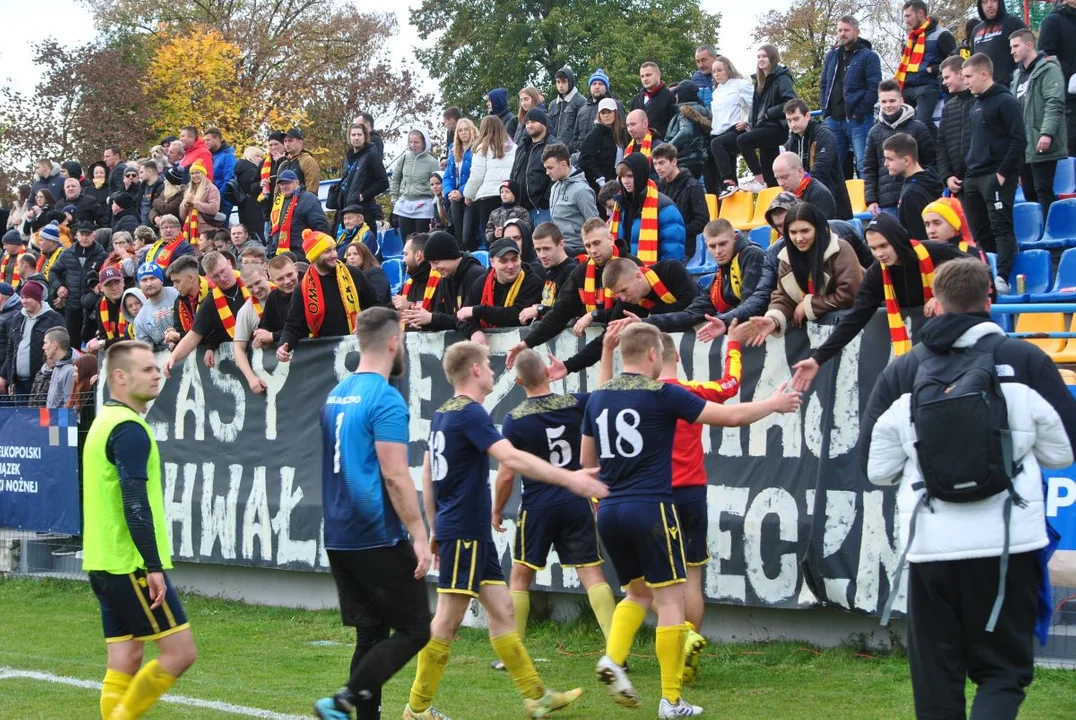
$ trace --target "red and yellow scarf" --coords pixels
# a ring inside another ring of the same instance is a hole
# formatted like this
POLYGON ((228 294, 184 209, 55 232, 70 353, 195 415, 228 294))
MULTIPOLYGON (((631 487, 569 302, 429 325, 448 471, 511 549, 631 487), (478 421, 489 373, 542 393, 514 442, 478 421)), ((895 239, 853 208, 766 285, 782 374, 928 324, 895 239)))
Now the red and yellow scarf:
POLYGON ((199 225, 199 214, 197 208, 192 207, 183 224, 181 232, 181 237, 187 238, 188 242, 196 243, 199 238, 198 231, 199 225))
POLYGON ((809 173, 805 173, 804 177, 794 192, 794 194, 797 198, 801 198, 811 181, 811 176, 809 173))
MULTIPOLYGON (((309 267, 301 282, 304 301, 304 310, 311 337, 318 337, 325 317, 325 300, 321 277, 314 267, 309 267)), ((335 269, 336 279, 348 324, 349 332, 354 332, 356 319, 361 309, 356 286, 349 270, 344 264, 338 262, 335 269)))
MULTIPOLYGON (((431 306, 434 295, 441 279, 441 274, 437 271, 431 269, 425 286, 423 290, 421 305, 424 310, 429 311, 431 306)), ((410 293, 413 286, 413 279, 409 276, 405 281, 403 288, 402 294, 405 299, 409 299, 410 293)))
MULTIPOLYGON (((480 305, 494 307, 495 305, 494 294, 496 283, 495 271, 492 268, 488 273, 484 283, 480 301, 480 305)), ((523 282, 526 272, 521 270, 519 274, 509 289, 502 307, 512 307, 516 300, 523 282)), ((484 321, 480 321, 481 328, 494 327, 484 321)))
POLYGON ((166 270, 178 245, 186 239, 182 232, 166 245, 162 239, 156 242, 147 254, 146 262, 155 262, 162 270, 166 270))
MULTIPOLYGON (((225 331, 229 337, 234 339, 235 331, 236 319, 228 303, 228 298, 220 288, 213 283, 211 292, 214 304, 220 320, 225 331)), ((251 296, 249 291, 242 282, 237 271, 235 273, 236 283, 240 290, 244 300, 248 300, 251 296)))
POLYGON ((297 189, 290 197, 288 207, 283 213, 283 221, 281 218, 284 200, 284 196, 278 193, 271 212, 271 234, 278 234, 276 253, 278 255, 290 251, 290 235, 293 214, 301 191, 297 189))
MULTIPOLYGON (((733 308, 724 300, 723 289, 724 267, 718 266, 710 291, 710 298, 713 305, 718 312, 725 313, 733 308)), ((733 259, 729 269, 730 283, 733 294, 738 300, 742 300, 741 290, 742 286, 742 274, 737 253, 733 259)))
POLYGON ((652 147, 652 132, 647 132, 642 141, 638 145, 633 138, 626 147, 624 153, 625 156, 636 152, 640 152, 649 160, 651 159, 652 147))
MULTIPOLYGON (((655 271, 650 268, 643 268, 642 271, 649 284, 652 291, 657 295, 663 304, 673 304, 678 300, 671 293, 655 271)), ((656 306, 657 303, 645 296, 639 303, 640 306, 649 310, 656 306)))
MULTIPOLYGON (((596 262, 592 259, 587 259, 586 264, 584 286, 579 292, 580 299, 588 313, 598 309, 599 298, 596 283, 596 262)), ((607 288, 603 288, 602 295, 602 308, 612 309, 615 299, 612 294, 607 288)), ((614 243, 612 257, 619 257, 619 249, 614 243)))
POLYGON ((189 331, 193 327, 194 321, 198 306, 205 298, 209 293, 209 284, 205 277, 200 277, 199 280, 200 285, 199 292, 196 298, 184 295, 179 298, 179 315, 181 326, 185 332, 189 331))
POLYGON ((50 257, 43 254, 39 257, 36 266, 36 271, 40 273, 48 280, 50 276, 51 269, 62 252, 61 248, 57 248, 50 257))
MULTIPOLYGON (((260 167, 260 185, 263 186, 271 181, 272 163, 272 156, 267 152, 260 167)), ((265 197, 264 190, 258 195, 258 202, 264 201, 265 197)))
POLYGON ((122 297, 117 312, 118 318, 114 320, 111 316, 108 299, 102 296, 99 305, 99 322, 102 329, 105 333, 106 339, 111 340, 130 337, 127 320, 122 310, 122 297))
POLYGON ((6 278, 9 265, 13 264, 12 273, 12 278, 10 283, 14 288, 18 289, 21 279, 18 264, 18 256, 4 253, 3 258, 0 262, 0 279, 6 278))
MULTIPOLYGON (((895 356, 898 357, 910 351, 912 345, 902 318, 888 267, 884 263, 881 267, 883 282, 886 313, 895 356)), ((919 270, 921 275, 924 302, 933 298, 934 264, 925 245, 912 239, 911 245, 918 259, 919 270)))
MULTIPOLYGON (((656 183, 652 180, 648 180, 646 192, 641 213, 637 255, 644 265, 649 266, 658 261, 658 213, 659 195, 656 183)), ((618 203, 614 208, 611 219, 610 231, 614 238, 618 237, 620 225, 620 207, 618 203)), ((628 231, 629 241, 631 231, 629 227, 628 231)))
POLYGON ((907 74, 919 72, 920 66, 925 54, 925 44, 926 32, 931 23, 931 18, 927 17, 923 24, 909 33, 896 74, 895 79, 903 89, 907 74))

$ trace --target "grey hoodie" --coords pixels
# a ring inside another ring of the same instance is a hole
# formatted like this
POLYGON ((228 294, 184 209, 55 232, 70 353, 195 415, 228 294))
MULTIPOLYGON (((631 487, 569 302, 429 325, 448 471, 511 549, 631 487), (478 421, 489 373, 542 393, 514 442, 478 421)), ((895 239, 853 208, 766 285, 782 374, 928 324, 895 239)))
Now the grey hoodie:
POLYGON ((134 320, 135 334, 135 339, 151 344, 155 351, 166 349, 164 338, 166 331, 173 327, 173 309, 179 292, 173 287, 164 287, 154 300, 145 299, 142 309, 134 320))
POLYGON ((586 180, 583 171, 574 167, 571 173, 566 179, 553 183, 550 193, 550 209, 552 222, 557 225, 564 235, 565 249, 570 257, 584 252, 581 240, 581 227, 587 219, 599 216, 595 195, 586 180))
POLYGON ((570 150, 582 139, 577 136, 577 118, 580 110, 586 106, 587 100, 576 90, 576 78, 573 72, 568 66, 564 66, 556 73, 565 75, 569 84, 569 92, 562 98, 558 93, 549 104, 548 114, 550 118, 552 128, 550 134, 553 141, 565 144, 570 150))
POLYGON ((144 307, 146 299, 141 290, 136 288, 129 288, 124 291, 121 297, 120 308, 127 322, 133 324, 137 316, 132 316, 128 311, 126 305, 126 300, 128 296, 136 296, 144 307))
POLYGON ((65 357, 55 363, 50 380, 46 403, 46 408, 61 408, 65 406, 72 389, 74 381, 73 351, 69 350, 65 357))

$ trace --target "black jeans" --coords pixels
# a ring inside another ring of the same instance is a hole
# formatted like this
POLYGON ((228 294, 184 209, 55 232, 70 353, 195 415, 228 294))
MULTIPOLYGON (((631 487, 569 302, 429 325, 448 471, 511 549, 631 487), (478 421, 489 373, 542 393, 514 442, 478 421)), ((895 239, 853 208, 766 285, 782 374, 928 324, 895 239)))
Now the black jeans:
POLYGON ((501 206, 501 200, 499 196, 492 196, 485 198, 480 198, 474 202, 473 207, 477 207, 477 231, 483 243, 489 243, 486 233, 487 224, 490 216, 494 210, 501 206))
POLYGON ((995 173, 964 178, 963 197, 964 209, 975 241, 985 252, 997 252, 998 276, 1007 280, 1011 270, 1016 248, 1016 243, 1013 228, 1012 212, 1018 180, 1017 176, 1007 177, 1003 186, 998 185, 995 173))
POLYGON ((941 94, 941 88, 939 84, 931 84, 904 88, 902 94, 905 103, 915 108, 916 118, 925 124, 930 132, 933 140, 937 141, 937 129, 933 120, 934 111, 941 94))
POLYGON ((739 135, 737 139, 737 145, 752 175, 762 175, 768 187, 774 187, 778 184, 775 178, 772 166, 779 153, 779 148, 788 138, 788 130, 781 126, 767 125, 756 129, 749 130, 739 135))
POLYGON ((908 571, 907 643, 916 716, 919 720, 965 720, 965 678, 970 678, 978 687, 971 711, 972 720, 1008 720, 1015 718, 1033 676, 1033 635, 1036 618, 1039 575, 1037 551, 1010 555, 1004 602, 994 632, 984 631, 995 600, 999 579, 999 558, 994 557, 938 562, 910 563, 908 571))
POLYGON ((738 137, 744 133, 737 131, 734 127, 720 134, 711 137, 710 146, 711 155, 716 171, 714 189, 707 188, 709 192, 718 193, 724 188, 718 187, 723 183, 730 183, 735 184, 737 180, 736 173, 737 158, 739 153, 738 144, 738 137))
POLYGON ((1021 183, 1024 190, 1025 199, 1030 202, 1037 202, 1041 204, 1044 217, 1045 218, 1050 206, 1056 199, 1053 189, 1055 175, 1057 164, 1055 160, 1023 164, 1021 172, 1021 183))
POLYGON ((450 205, 450 212, 457 242, 462 250, 469 252, 478 250, 480 242, 477 227, 478 229, 477 207, 473 204, 469 206, 462 200, 452 201, 450 205))
POLYGON ((414 233, 429 233, 431 222, 430 218, 418 219, 398 216, 400 237, 405 241, 407 237, 414 233))
POLYGON ((391 547, 357 551, 327 551, 331 570, 337 586, 343 623, 356 628, 356 648, 352 659, 347 687, 360 720, 376 720, 380 718, 381 687, 429 642, 431 617, 425 579, 416 580, 413 576, 417 561, 411 546, 405 541, 391 547))

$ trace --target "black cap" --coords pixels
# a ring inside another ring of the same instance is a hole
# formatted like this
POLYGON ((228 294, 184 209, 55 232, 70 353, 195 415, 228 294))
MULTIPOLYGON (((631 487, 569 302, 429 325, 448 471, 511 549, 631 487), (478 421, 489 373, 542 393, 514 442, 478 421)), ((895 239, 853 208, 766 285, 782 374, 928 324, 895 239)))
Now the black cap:
POLYGON ((174 164, 166 169, 164 175, 167 182, 174 185, 182 185, 189 182, 189 171, 178 164, 174 164))
POLYGON ((462 254, 454 236, 444 231, 436 231, 430 234, 427 240, 424 252, 424 256, 427 261, 452 260, 461 258, 462 254))
POLYGON ((548 128, 551 126, 551 120, 547 112, 541 108, 537 107, 533 107, 526 113, 525 120, 528 121, 536 121, 541 123, 548 128))
POLYGON ((268 140, 273 141, 283 142, 285 138, 285 132, 277 130, 269 133, 268 140))
POLYGON ((83 220, 76 225, 76 233, 81 232, 88 232, 92 233, 96 231, 96 226, 92 222, 83 220))
POLYGON ((10 229, 3 235, 2 244, 11 244, 26 245, 26 240, 17 229, 10 229))
POLYGON ((365 217, 365 212, 361 206, 353 204, 347 206, 340 210, 340 214, 341 218, 346 214, 352 213, 364 215, 365 217))
POLYGON ((298 128, 293 127, 285 133, 285 137, 295 139, 303 140, 303 135, 302 131, 298 128))
POLYGON ((111 202, 120 207, 121 209, 126 210, 134 207, 135 201, 133 197, 128 192, 116 192, 111 197, 111 202))
POLYGON ((491 257, 500 257, 510 252, 520 253, 520 249, 516 242, 509 238, 500 238, 493 243, 489 248, 489 253, 491 257))

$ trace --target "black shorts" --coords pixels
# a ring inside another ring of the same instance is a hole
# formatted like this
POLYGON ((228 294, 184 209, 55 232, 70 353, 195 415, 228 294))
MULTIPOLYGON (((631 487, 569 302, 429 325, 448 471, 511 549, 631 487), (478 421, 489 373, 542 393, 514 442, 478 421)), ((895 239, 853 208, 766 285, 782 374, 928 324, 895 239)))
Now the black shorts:
POLYGON ((705 566, 710 560, 707 541, 708 521, 708 506, 705 493, 695 492, 696 488, 685 488, 683 492, 673 488, 674 501, 683 538, 686 566, 705 566))
POLYGON ((420 624, 429 625, 430 613, 425 578, 415 580, 414 575, 417 559, 409 542, 399 542, 396 546, 353 551, 327 550, 331 571, 337 586, 343 625, 359 628, 386 626, 395 629, 420 624))
POLYGON ((522 511, 516 527, 513 557, 513 561, 538 571, 545 567, 550 548, 555 548, 562 567, 584 567, 600 565, 603 561, 600 551, 593 502, 586 498, 576 498, 571 501, 552 506, 522 511))
POLYGON ((662 587, 686 581, 684 548, 674 503, 649 500, 613 503, 603 502, 599 504, 597 519, 600 536, 616 572, 619 583, 624 587, 641 578, 649 587, 662 587))
POLYGON ((439 541, 439 572, 438 593, 465 594, 477 598, 482 585, 493 584, 505 585, 504 575, 501 566, 500 555, 493 541, 455 539, 439 541))
POLYGON ((89 580, 100 606, 104 636, 108 644, 132 640, 141 641, 151 641, 160 639, 189 628, 189 623, 177 594, 169 578, 165 574, 166 592, 164 600, 157 609, 152 610, 145 570, 140 569, 132 573, 121 575, 98 571, 89 571, 89 580))

